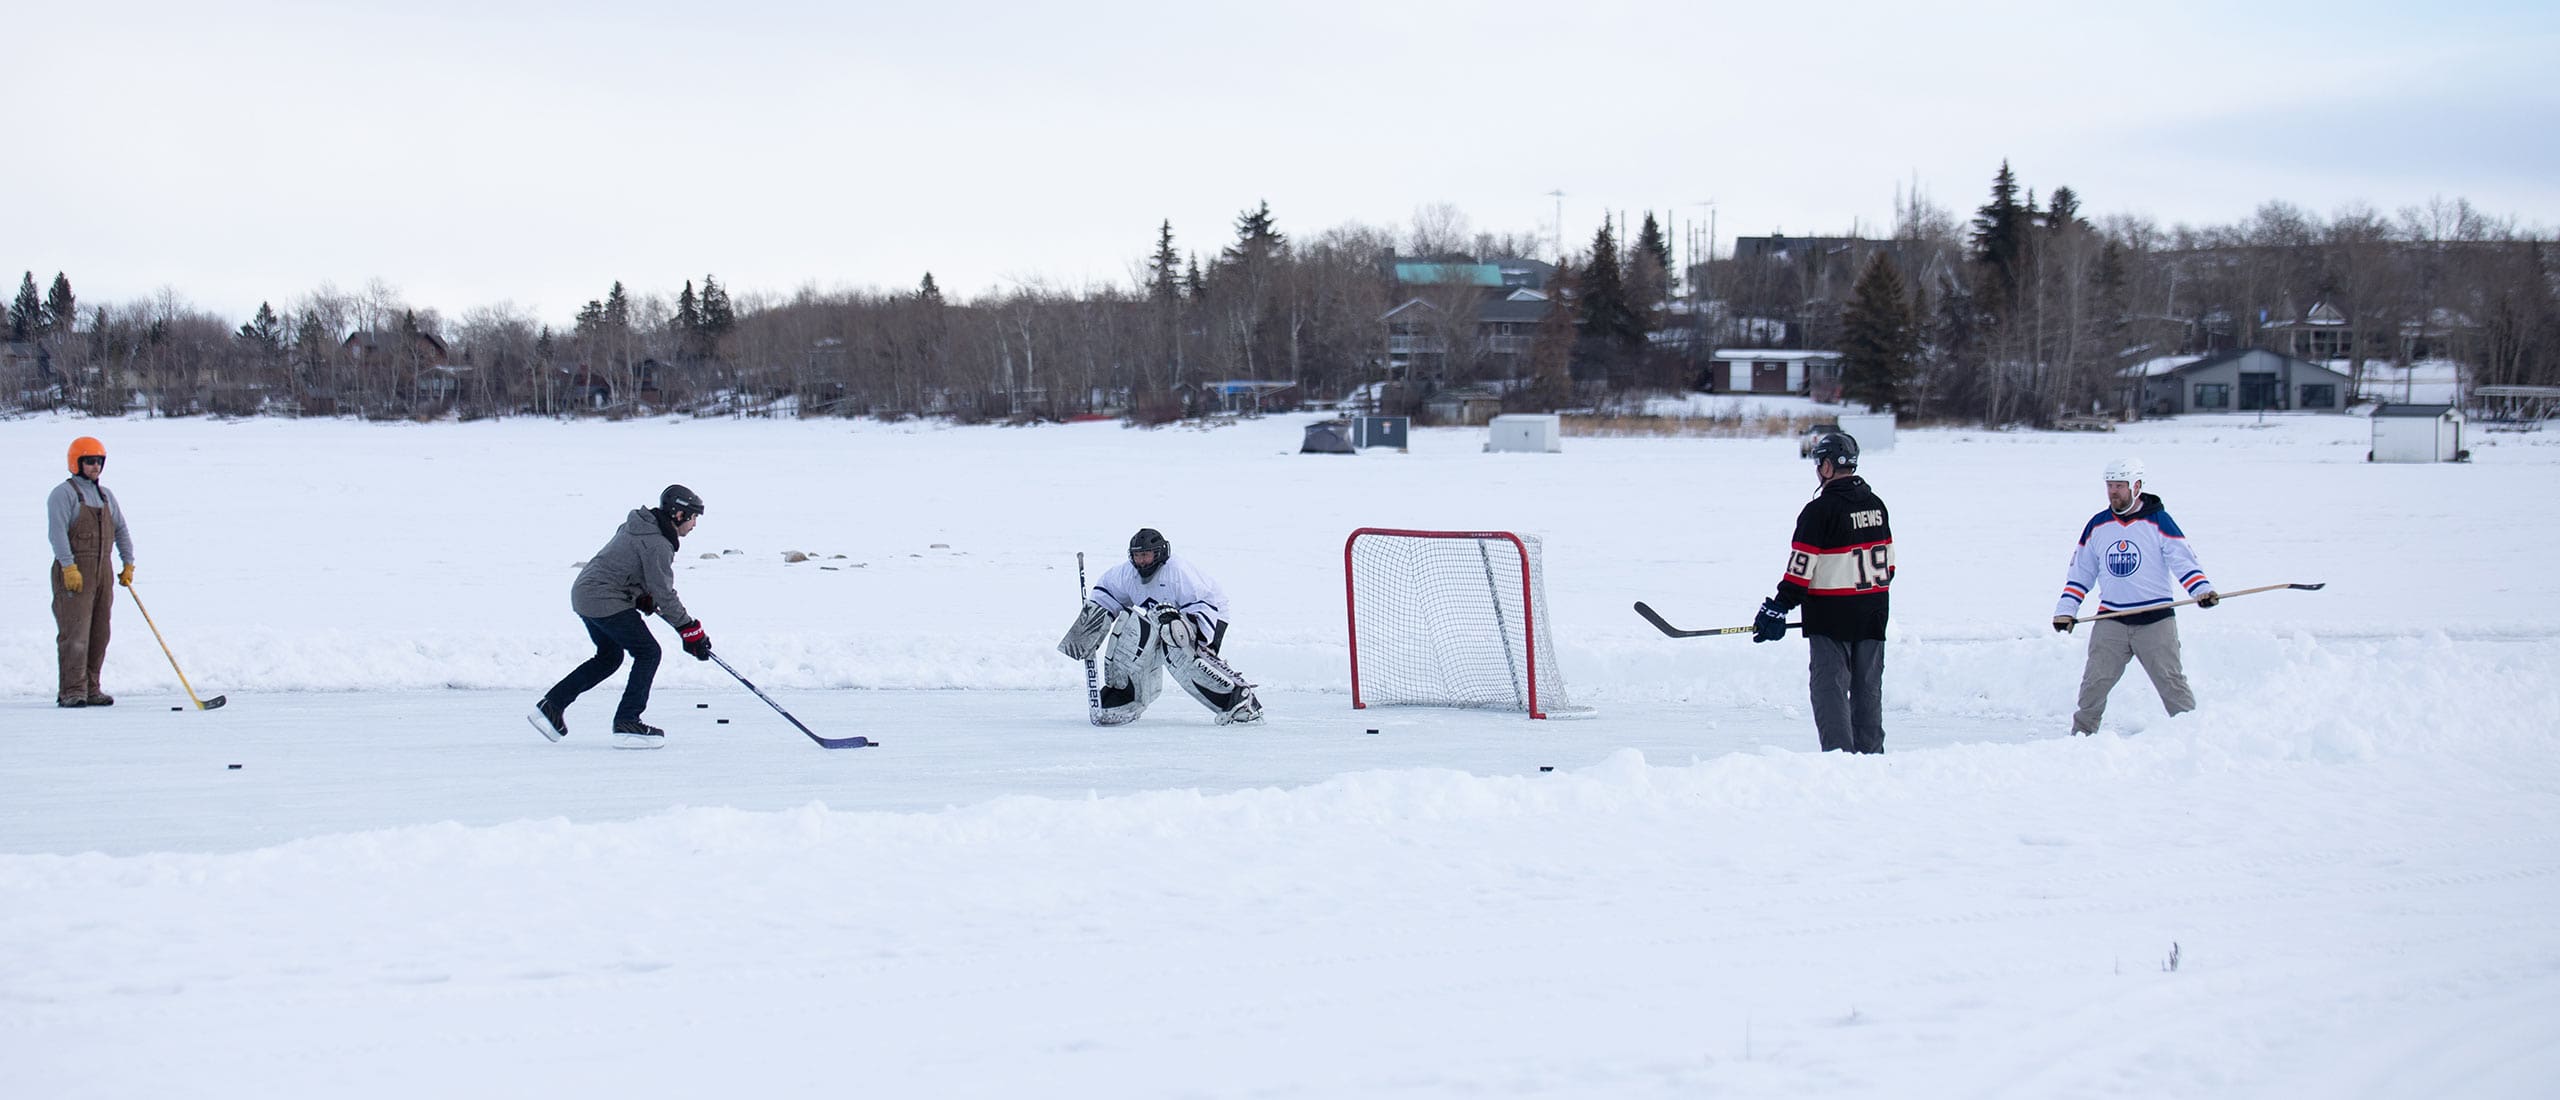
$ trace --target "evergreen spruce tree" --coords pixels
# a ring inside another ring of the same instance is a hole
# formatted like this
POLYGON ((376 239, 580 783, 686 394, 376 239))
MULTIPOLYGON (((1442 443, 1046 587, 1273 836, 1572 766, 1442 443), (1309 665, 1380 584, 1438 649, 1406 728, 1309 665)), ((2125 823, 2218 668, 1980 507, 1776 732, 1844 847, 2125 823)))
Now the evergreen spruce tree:
POLYGON ((944 297, 931 272, 927 271, 923 276, 918 292, 919 301, 936 306, 945 304, 944 297))
POLYGON ((2076 192, 2068 186, 2059 186, 2052 192, 2042 221, 2046 228, 2057 233, 2074 228, 2090 228, 2077 216, 2080 203, 2076 192))
POLYGON ((1185 296, 1195 302, 1203 299, 1205 295, 1205 281, 1196 253, 1189 256, 1183 283, 1185 296))
POLYGON ((629 326, 629 300, 623 284, 616 280, 612 285, 602 308, 602 320, 607 327, 617 331, 626 330, 629 326))
POLYGON ((1972 226, 1973 259, 1984 269, 1989 298, 1993 307, 2004 311, 2014 304, 2021 279, 2019 268, 2025 245, 2025 232, 2032 219, 2032 202, 2020 204, 2018 182, 2005 159, 1993 183, 1991 201, 1979 208, 1972 226))
POLYGON ((1625 287, 1630 306, 1650 324, 1656 305, 1667 300, 1671 291, 1671 259, 1663 233, 1654 215, 1647 211, 1635 247, 1628 259, 1625 287))
POLYGON ((76 325, 77 307, 71 285, 63 273, 58 272, 49 289, 45 302, 46 328, 48 332, 65 336, 71 335, 76 325))
POLYGON ((39 335, 43 318, 41 301, 30 269, 23 277, 21 286, 8 312, 9 333, 12 340, 27 340, 39 335))
POLYGON ((720 354, 720 346, 725 337, 737 327, 737 317, 730 297, 711 274, 706 273, 699 299, 700 324, 704 342, 703 354, 716 360, 720 354))
POLYGON ((1168 218, 1161 224, 1158 244, 1149 261, 1147 290, 1151 300, 1161 304, 1171 304, 1181 297, 1181 258, 1173 246, 1173 235, 1168 218))
POLYGON ((702 334, 702 320, 692 282, 688 279, 680 292, 671 324, 684 344, 689 348, 702 334))
POLYGON ((239 328, 237 337, 262 352, 273 353, 282 350, 284 337, 282 324, 269 303, 262 301, 253 319, 239 328))
POLYGON ((1584 340, 1592 342, 1595 353, 1619 358, 1640 351, 1646 343, 1643 321, 1628 301, 1618 251, 1611 227, 1605 222, 1594 237, 1592 255, 1576 283, 1581 294, 1579 302, 1579 323, 1584 340))
POLYGON ((1266 199, 1254 210, 1241 213, 1236 221, 1237 242, 1220 254, 1222 263, 1259 266, 1279 257, 1287 247, 1286 237, 1276 230, 1273 217, 1266 199))
POLYGON ((1855 285, 1852 300, 1843 311, 1841 348, 1844 372, 1844 398, 1865 403, 1871 410, 1882 411, 1899 405, 1919 351, 1918 323, 1902 276, 1885 252, 1876 252, 1855 285))

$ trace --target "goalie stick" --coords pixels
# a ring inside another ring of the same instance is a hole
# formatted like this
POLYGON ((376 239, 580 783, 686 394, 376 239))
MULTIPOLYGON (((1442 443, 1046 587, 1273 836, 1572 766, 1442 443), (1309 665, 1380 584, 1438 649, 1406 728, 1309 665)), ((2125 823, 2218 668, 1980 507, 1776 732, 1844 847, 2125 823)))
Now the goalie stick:
MULTIPOLYGON (((1099 689, 1097 663, 1093 656, 1089 655, 1083 661, 1087 684, 1089 723, 1100 726, 1101 708, 1099 702, 1099 689)), ((1081 551, 1077 553, 1078 570, 1079 598, 1083 599, 1087 590, 1085 556, 1081 551)))
MULTIPOLYGON (((2076 623, 2086 623, 2162 610, 2199 603, 2203 597, 2195 597, 2168 603, 2114 611, 2071 620, 2076 623)), ((2229 599, 2256 593, 2289 589, 2293 590, 2316 591, 2325 587, 2325 582, 2312 583, 2283 583, 2264 585, 2227 592, 2214 593, 2221 599, 2229 599)))
MULTIPOLYGON (((1751 633, 1755 628, 1749 625, 1732 627, 1686 630, 1674 627, 1642 601, 1636 601, 1633 610, 1669 637, 1679 638, 1744 634, 1751 633)), ((1798 629, 1803 625, 1799 622, 1788 622, 1785 629, 1798 629)))
POLYGON ((863 736, 832 738, 819 735, 804 724, 715 653, 710 655, 711 659, 818 745, 828 749, 870 747, 879 744, 863 736))

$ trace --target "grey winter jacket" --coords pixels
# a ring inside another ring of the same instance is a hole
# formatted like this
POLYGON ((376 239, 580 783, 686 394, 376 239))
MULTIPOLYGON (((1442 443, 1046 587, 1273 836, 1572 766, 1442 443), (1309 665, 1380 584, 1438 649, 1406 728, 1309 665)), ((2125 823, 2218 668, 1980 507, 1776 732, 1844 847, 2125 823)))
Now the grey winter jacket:
POLYGON ((657 517, 649 508, 633 508, 624 523, 582 569, 572 586, 572 608, 583 617, 601 619, 635 607, 644 593, 654 600, 656 613, 679 629, 694 621, 680 601, 671 575, 675 544, 661 531, 657 517))

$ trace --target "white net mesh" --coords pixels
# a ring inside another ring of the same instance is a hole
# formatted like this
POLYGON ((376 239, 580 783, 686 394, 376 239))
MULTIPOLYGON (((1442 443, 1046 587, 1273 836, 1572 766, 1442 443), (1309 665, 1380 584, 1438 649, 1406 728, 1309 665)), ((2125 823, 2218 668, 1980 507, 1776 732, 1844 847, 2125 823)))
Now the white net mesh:
POLYGON ((1554 657, 1553 628, 1544 589, 1539 540, 1503 532, 1432 532, 1361 529, 1345 544, 1355 704, 1367 706, 1401 704, 1524 710, 1538 716, 1572 707, 1554 657))

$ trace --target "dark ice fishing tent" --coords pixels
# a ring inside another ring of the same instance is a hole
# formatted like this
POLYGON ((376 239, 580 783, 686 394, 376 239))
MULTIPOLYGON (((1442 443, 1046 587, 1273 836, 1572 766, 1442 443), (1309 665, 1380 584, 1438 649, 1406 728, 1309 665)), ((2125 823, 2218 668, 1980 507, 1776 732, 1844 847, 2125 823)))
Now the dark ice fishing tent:
POLYGON ((1352 442, 1350 426, 1347 421, 1332 420, 1311 423, 1305 429, 1300 453, 1355 454, 1356 450, 1352 442))

